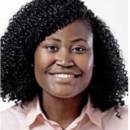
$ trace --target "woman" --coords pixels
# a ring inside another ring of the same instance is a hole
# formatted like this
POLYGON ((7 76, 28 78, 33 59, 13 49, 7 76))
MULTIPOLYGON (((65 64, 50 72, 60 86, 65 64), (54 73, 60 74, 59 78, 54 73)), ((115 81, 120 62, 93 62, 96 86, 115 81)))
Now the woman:
POLYGON ((94 130, 127 130, 127 108, 124 104, 123 98, 128 90, 128 79, 124 67, 117 42, 104 22, 103 22, 96 16, 79 0, 59 0, 55 1, 51 0, 35 0, 22 7, 21 9, 11 20, 6 32, 1 39, 1 52, 2 64, 1 73, 2 71, 1 80, 1 97, 4 99, 8 98, 15 101, 16 105, 2 112, 2 130, 43 130, 41 129, 50 130, 87 130, 85 129, 94 130))

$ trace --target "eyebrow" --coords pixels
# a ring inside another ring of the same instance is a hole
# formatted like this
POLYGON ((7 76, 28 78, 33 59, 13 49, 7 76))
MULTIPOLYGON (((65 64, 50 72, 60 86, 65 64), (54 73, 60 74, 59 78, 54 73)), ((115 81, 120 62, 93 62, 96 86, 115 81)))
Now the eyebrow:
POLYGON ((78 38, 70 41, 73 43, 81 41, 88 42, 83 38, 78 38))
POLYGON ((53 40, 59 42, 61 42, 61 40, 53 37, 45 38, 48 40, 53 40))
MULTIPOLYGON (((87 42, 88 41, 83 38, 78 38, 70 41, 73 43, 81 41, 87 42)), ((58 42, 62 42, 60 39, 52 37, 45 38, 48 40, 53 40, 58 42)))

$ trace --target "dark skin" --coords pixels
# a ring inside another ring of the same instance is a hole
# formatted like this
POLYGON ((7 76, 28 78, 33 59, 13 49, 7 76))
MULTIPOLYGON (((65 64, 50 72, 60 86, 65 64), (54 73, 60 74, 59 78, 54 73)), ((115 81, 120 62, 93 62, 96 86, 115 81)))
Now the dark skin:
POLYGON ((43 89, 42 96, 42 101, 41 105, 48 119, 52 120, 58 123, 64 129, 66 129, 69 125, 72 122, 80 115, 82 108, 81 106, 83 106, 82 93, 88 86, 90 82, 92 76, 93 68, 93 35, 90 27, 87 27, 87 25, 86 21, 79 19, 78 19, 62 29, 59 30, 55 33, 49 36, 43 41, 40 44, 37 48, 35 54, 35 76, 38 83, 43 89))

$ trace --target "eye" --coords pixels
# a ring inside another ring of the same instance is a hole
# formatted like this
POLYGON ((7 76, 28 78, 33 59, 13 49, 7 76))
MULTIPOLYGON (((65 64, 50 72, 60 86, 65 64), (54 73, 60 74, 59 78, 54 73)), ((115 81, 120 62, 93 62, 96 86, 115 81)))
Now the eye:
POLYGON ((72 51, 78 53, 82 53, 86 51, 86 48, 82 47, 76 47, 72 49, 72 51))
POLYGON ((46 46, 48 47, 44 47, 49 51, 55 52, 59 49, 57 47, 53 46, 46 46))

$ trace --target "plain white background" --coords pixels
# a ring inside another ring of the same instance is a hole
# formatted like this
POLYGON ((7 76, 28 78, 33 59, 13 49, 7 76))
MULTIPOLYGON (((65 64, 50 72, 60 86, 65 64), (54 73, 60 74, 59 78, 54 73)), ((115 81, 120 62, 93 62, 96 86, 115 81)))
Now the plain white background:
MULTIPOLYGON (((120 49, 122 49, 122 55, 124 59, 124 63, 126 64, 126 68, 128 71, 128 1, 126 0, 83 0, 89 9, 92 9, 94 13, 104 20, 111 29, 112 32, 120 45, 120 49)), ((9 20, 12 16, 14 14, 19 10, 21 6, 28 2, 32 0, 0 0, 0 37, 3 35, 8 25, 9 21, 9 20)), ((2 100, 0 97, 0 111, 1 111, 9 107, 14 104, 13 102, 7 103, 2 102, 2 100)), ((126 104, 128 104, 128 98, 126 98, 126 104)))

